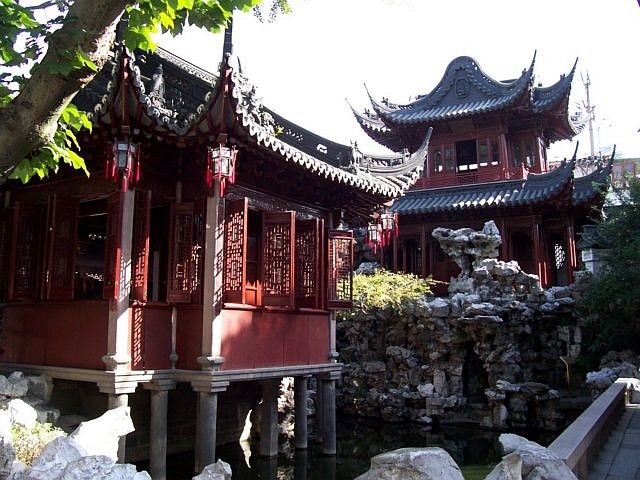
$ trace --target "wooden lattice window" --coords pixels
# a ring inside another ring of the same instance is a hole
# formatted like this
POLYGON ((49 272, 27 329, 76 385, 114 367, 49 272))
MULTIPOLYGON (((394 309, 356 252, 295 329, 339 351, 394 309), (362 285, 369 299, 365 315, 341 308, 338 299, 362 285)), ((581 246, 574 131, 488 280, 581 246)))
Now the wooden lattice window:
POLYGON ((333 230, 329 231, 328 242, 328 264, 329 269, 328 282, 328 308, 333 309, 347 309, 352 308, 353 286, 353 231, 333 230))
POLYGON ((56 195, 51 195, 49 202, 47 229, 47 255, 46 266, 47 272, 45 276, 46 288, 46 298, 53 300, 68 300, 73 299, 75 254, 79 202, 75 199, 67 198, 62 198, 56 195))
POLYGON ((316 308, 322 308, 321 292, 322 266, 321 268, 322 246, 323 223, 322 219, 296 221, 295 238, 295 303, 297 307, 316 308))
POLYGON ((10 300, 35 299, 37 293, 39 276, 41 271, 40 264, 42 258, 40 254, 43 242, 44 210, 43 206, 25 204, 17 201, 14 210, 14 216, 12 233, 9 286, 8 296, 10 300))
POLYGON ((118 292, 117 276, 120 260, 120 247, 119 249, 121 226, 121 219, 122 192, 115 192, 108 196, 107 215, 107 223, 105 245, 105 265, 103 291, 103 298, 108 299, 118 299, 118 292))
POLYGON ((224 268, 223 273, 224 301, 230 303, 246 303, 246 257, 248 210, 248 201, 245 197, 244 199, 227 203, 226 208, 224 239, 224 268))
POLYGON ((9 260, 11 237, 11 210, 0 210, 0 300, 6 300, 8 291, 9 265, 9 260))
POLYGON ((202 198, 195 202, 194 206, 193 227, 193 242, 191 264, 191 286, 192 292, 191 299, 192 303, 202 303, 203 299, 202 293, 202 289, 204 262, 205 234, 206 228, 206 200, 202 198))
POLYGON ((189 303, 191 300, 191 278, 193 223, 193 204, 189 203, 172 204, 170 216, 169 257, 169 268, 167 281, 168 285, 167 296, 167 301, 173 303, 189 303))
POLYGON ((147 286, 149 263, 150 214, 151 200, 151 191, 136 190, 135 195, 135 205, 132 240, 132 299, 142 302, 147 302, 147 286))
POLYGON ((272 212, 263 214, 262 258, 263 262, 263 304, 266 306, 295 307, 294 270, 295 228, 295 212, 272 212))

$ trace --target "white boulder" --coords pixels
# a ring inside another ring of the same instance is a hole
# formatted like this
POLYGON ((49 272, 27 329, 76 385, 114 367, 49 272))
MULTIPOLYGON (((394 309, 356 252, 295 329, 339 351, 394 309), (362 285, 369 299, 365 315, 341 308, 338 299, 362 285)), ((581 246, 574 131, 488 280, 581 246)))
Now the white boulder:
POLYGON ((0 395, 14 398, 26 396, 28 389, 28 381, 21 372, 13 372, 8 378, 4 376, 0 375, 0 395))
POLYGON ((485 480, 543 480, 547 479, 560 480, 579 480, 566 464, 548 449, 536 443, 514 434, 503 434, 498 438, 506 455, 485 480), (517 462, 517 456, 522 462, 519 474, 515 469, 517 462))
POLYGON ((102 416, 92 420, 83 422, 68 436, 73 440, 87 452, 87 455, 103 455, 111 458, 114 462, 117 461, 118 444, 119 438, 135 430, 130 415, 130 411, 129 407, 120 407, 106 411, 102 416))
POLYGON ((232 476, 232 472, 231 468, 229 464, 219 459, 216 463, 212 464, 206 466, 199 475, 192 477, 192 480, 231 480, 232 476))
POLYGON ((355 479, 358 480, 464 480, 461 470, 446 451, 437 447, 428 447, 424 448, 404 448, 389 452, 383 453, 372 458, 370 470, 355 479))
POLYGON ((34 427, 37 422, 38 415, 35 409, 22 400, 17 398, 15 398, 8 403, 7 407, 12 423, 17 424, 29 429, 34 427))

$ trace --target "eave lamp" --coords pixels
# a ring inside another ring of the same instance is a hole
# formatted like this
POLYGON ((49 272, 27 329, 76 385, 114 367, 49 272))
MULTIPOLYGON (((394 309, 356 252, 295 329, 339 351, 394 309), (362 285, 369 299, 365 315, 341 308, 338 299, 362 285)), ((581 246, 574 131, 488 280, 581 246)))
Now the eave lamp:
POLYGON ((114 141, 111 145, 110 159, 107 163, 106 178, 111 179, 116 183, 121 177, 122 181, 122 189, 125 190, 132 184, 139 182, 140 178, 140 151, 139 144, 132 142, 128 139, 114 141))
POLYGON ((391 244, 391 238, 394 237, 394 238, 398 236, 398 216, 396 212, 386 211, 380 214, 381 238, 380 243, 382 247, 391 244))
POLYGON ((214 196, 214 190, 215 182, 218 181, 220 186, 220 197, 223 197, 227 183, 231 184, 235 183, 235 173, 237 154, 237 150, 234 145, 232 148, 219 143, 219 147, 207 147, 207 165, 205 181, 209 196, 214 196))
POLYGON ((381 225, 376 218, 374 221, 370 222, 367 227, 366 236, 366 243, 373 249, 374 253, 377 253, 378 246, 381 244, 382 234, 381 225))

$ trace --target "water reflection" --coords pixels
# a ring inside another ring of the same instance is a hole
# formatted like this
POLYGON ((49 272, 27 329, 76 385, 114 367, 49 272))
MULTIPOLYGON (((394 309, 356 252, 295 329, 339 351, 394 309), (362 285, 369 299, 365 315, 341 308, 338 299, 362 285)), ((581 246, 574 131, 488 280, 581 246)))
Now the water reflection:
MULTIPOLYGON (((245 461, 245 456, 239 444, 224 445, 218 448, 218 457, 231 464, 234 479, 243 480, 351 480, 369 469, 371 457, 383 452, 404 447, 438 446, 447 450, 462 469, 466 480, 483 479, 501 457, 498 439, 499 432, 490 432, 473 428, 451 427, 442 428, 436 431, 426 431, 417 425, 397 424, 382 424, 377 422, 351 418, 341 418, 338 424, 337 437, 337 454, 334 458, 321 455, 319 446, 310 440, 310 448, 305 451, 286 450, 277 457, 267 459, 259 456, 257 442, 253 442, 249 465, 245 461)), ((525 436, 544 445, 548 444, 553 438, 547 435, 546 437, 528 432, 525 436)), ((189 480, 192 472, 185 468, 183 475, 169 475, 168 478, 189 480)))

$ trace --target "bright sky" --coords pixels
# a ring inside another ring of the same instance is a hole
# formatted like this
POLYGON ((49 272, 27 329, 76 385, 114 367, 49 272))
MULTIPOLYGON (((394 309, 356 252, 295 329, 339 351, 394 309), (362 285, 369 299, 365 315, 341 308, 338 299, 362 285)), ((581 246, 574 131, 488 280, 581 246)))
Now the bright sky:
MULTIPOLYGON (((591 76, 591 103, 596 106, 594 130, 595 150, 607 152, 615 142, 618 146, 619 157, 640 157, 640 7, 637 0, 290 0, 294 13, 280 17, 273 24, 261 24, 250 14, 236 14, 233 33, 234 53, 239 57, 244 72, 257 87, 264 104, 295 123, 337 142, 346 143, 356 139, 363 152, 385 151, 365 135, 356 122, 345 100, 359 110, 370 106, 363 86, 365 82, 375 98, 388 97, 392 102, 405 103, 413 96, 430 92, 441 78, 449 61, 460 55, 473 56, 489 76, 498 80, 516 78, 528 67, 536 50, 535 80, 546 86, 556 82, 561 74, 568 73, 578 56, 578 71, 573 84, 572 101, 581 102, 586 99, 580 73, 591 76)), ((210 71, 216 71, 221 56, 222 36, 191 29, 179 38, 161 37, 160 46, 210 71)), ((572 155, 576 143, 560 142, 552 146, 551 159, 572 155)), ((579 136, 581 157, 589 154, 589 136, 586 128, 579 136)))

